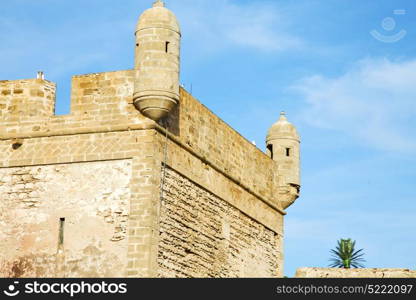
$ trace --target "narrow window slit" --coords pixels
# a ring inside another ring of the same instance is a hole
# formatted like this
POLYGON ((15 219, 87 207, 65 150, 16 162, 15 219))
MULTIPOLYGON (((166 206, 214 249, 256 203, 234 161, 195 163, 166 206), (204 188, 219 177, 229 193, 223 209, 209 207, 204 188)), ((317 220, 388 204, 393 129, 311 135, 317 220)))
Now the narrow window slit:
POLYGON ((290 148, 286 148, 286 156, 289 157, 290 155, 290 148))
POLYGON ((59 245, 63 245, 64 241, 64 232, 65 218, 60 218, 59 230, 59 234, 58 243, 59 245))
POLYGON ((170 42, 166 41, 165 46, 165 51, 167 54, 169 50, 169 46, 170 42))
POLYGON ((271 144, 267 145, 267 148, 270 154, 270 158, 273 159, 273 146, 274 145, 271 144))

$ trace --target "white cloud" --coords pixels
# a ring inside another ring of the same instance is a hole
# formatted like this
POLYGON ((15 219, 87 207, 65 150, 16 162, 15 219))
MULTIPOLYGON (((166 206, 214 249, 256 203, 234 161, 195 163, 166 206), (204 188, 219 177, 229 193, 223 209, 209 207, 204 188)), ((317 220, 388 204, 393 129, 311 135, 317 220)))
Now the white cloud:
MULTIPOLYGON (((47 71, 46 76, 56 78, 66 76, 71 72, 79 72, 78 69, 99 64, 105 66, 110 62, 118 59, 124 61, 122 57, 129 55, 131 63, 128 67, 132 67, 133 57, 133 34, 136 21, 142 10, 137 8, 137 3, 132 2, 127 5, 137 10, 131 16, 119 15, 114 16, 108 12, 96 17, 93 22, 83 14, 75 21, 71 18, 65 18, 46 25, 35 18, 21 19, 12 15, 0 17, 0 62, 3 68, 0 72, 0 78, 16 78, 24 74, 33 74, 40 69, 47 71)), ((207 54, 228 49, 234 49, 239 46, 258 50, 271 51, 282 51, 295 48, 302 44, 300 39, 289 34, 290 22, 285 18, 283 12, 271 3, 263 2, 244 2, 225 0, 206 1, 202 0, 167 1, 168 8, 175 12, 181 24, 184 43, 189 43, 182 48, 192 53, 187 56, 192 57, 198 54, 205 59, 207 54)), ((142 8, 148 7, 152 2, 142 8)))
POLYGON ((181 21, 182 27, 186 28, 188 37, 193 40, 197 40, 207 50, 213 51, 222 49, 229 46, 239 46, 253 48, 257 50, 268 51, 282 51, 296 48, 300 48, 303 43, 301 39, 289 33, 290 22, 281 11, 271 4, 259 2, 245 3, 232 2, 227 0, 216 0, 212 1, 182 1, 178 2, 178 6, 174 9, 181 21))
POLYGON ((400 62, 394 62, 387 59, 366 59, 355 64, 351 69, 341 76, 334 78, 329 78, 317 75, 302 79, 291 88, 301 94, 305 99, 307 106, 301 113, 302 120, 310 125, 321 128, 338 130, 349 136, 353 136, 361 142, 379 149, 390 151, 412 152, 416 151, 416 137, 411 129, 411 125, 416 116, 416 60, 400 62))

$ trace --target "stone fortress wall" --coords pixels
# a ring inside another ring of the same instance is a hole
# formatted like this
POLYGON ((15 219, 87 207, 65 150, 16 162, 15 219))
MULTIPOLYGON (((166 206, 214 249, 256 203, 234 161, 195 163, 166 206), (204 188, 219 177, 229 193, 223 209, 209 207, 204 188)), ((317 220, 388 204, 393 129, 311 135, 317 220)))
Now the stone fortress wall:
MULTIPOLYGON (((277 165, 266 155, 222 121, 184 90, 180 91, 181 103, 166 120, 168 131, 167 141, 163 126, 141 115, 132 104, 133 70, 77 76, 73 78, 70 115, 54 116, 53 111, 35 110, 40 115, 25 115, 9 109, 15 102, 23 105, 25 101, 32 101, 30 92, 19 94, 19 98, 0 97, 3 118, 0 130, 0 233, 4 242, 0 245, 0 276, 25 277, 70 276, 78 277, 99 276, 272 276, 282 276, 283 209, 278 198, 277 165), (229 220, 227 225, 218 224, 218 215, 212 214, 215 230, 208 226, 209 217, 199 220, 199 213, 186 210, 182 211, 184 219, 191 215, 199 228, 184 227, 163 209, 159 212, 161 171, 167 142, 166 164, 171 171, 166 190, 185 184, 197 190, 184 198, 185 203, 191 207, 204 199, 215 208, 222 209, 229 220), (193 237, 200 230, 212 234, 211 253, 188 253, 182 248, 183 238, 192 247, 202 247, 193 237), (176 265, 187 263, 194 266, 178 270, 160 259, 173 254, 176 265), (59 250, 60 218, 65 218, 63 256, 59 250), (184 253, 170 253, 169 246, 184 253), (236 252, 246 253, 237 258, 231 253, 236 252), (177 230, 181 241, 172 236, 177 230), (239 242, 239 238, 247 235, 249 239, 239 242), (229 236, 228 247, 223 237, 229 236), (212 264, 213 270, 204 269, 212 264)), ((11 94, 22 85, 20 80, 2 82, 0 95, 11 94)), ((54 94, 53 84, 43 79, 35 79, 34 90, 52 85, 50 93, 54 94)), ((36 103, 44 107, 44 99, 36 103)), ((55 100, 46 96, 45 101, 55 100)))
POLYGON ((72 81, 70 115, 54 116, 56 85, 39 73, 36 79, 0 81, 0 238, 0 276, 11 277, 275 277, 283 276, 283 210, 297 199, 299 192, 299 180, 292 174, 299 174, 298 137, 294 128, 286 119, 276 123, 270 140, 278 150, 279 138, 295 137, 288 147, 295 147, 266 155, 220 119, 179 85, 179 65, 180 29, 175 17, 159 0, 140 16, 136 30, 135 69, 73 76, 72 81))
MULTIPOLYGON (((41 72, 34 79, 0 80, 0 277, 283 277, 283 220, 286 208, 298 198, 300 187, 300 139, 294 126, 288 122, 283 112, 266 136, 266 155, 229 126, 179 85, 180 49, 180 28, 175 16, 159 0, 141 15, 136 30, 135 69, 129 70, 78 75, 72 78, 70 115, 54 116, 56 84, 45 79, 41 72)), ((350 269, 300 268, 296 277, 415 277, 415 271, 400 269, 350 269)))

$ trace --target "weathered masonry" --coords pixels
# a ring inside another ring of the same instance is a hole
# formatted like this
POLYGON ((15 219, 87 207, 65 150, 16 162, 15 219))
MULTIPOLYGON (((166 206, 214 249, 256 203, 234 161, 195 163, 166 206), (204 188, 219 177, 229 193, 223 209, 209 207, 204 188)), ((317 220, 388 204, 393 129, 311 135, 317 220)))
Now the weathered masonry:
POLYGON ((0 277, 282 277, 284 209, 295 201, 299 192, 299 136, 284 115, 271 128, 267 137, 267 155, 262 152, 221 120, 179 86, 180 39, 181 35, 177 19, 160 0, 140 16, 136 31, 136 68, 131 70, 74 76, 72 80, 71 114, 62 116, 54 116, 55 84, 44 79, 42 73, 35 79, 0 81, 0 277))

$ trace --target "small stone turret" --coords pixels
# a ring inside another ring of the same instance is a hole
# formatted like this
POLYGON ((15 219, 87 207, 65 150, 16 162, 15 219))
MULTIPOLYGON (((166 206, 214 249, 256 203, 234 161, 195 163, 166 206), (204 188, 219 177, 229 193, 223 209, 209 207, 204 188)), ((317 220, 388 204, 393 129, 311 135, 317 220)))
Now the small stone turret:
POLYGON ((156 121, 166 116, 169 112, 179 101, 179 80, 180 58, 180 41, 181 35, 178 22, 174 14, 169 10, 165 8, 163 1, 155 1, 152 8, 147 10, 140 16, 135 33, 136 37, 135 63, 136 75, 134 91, 134 104, 139 111, 146 116, 156 121))
POLYGON ((278 165, 279 175, 278 173, 279 195, 279 200, 282 204, 283 209, 289 206, 298 198, 300 189, 300 138, 294 125, 287 121, 285 113, 281 112, 279 120, 270 128, 266 138, 267 153, 278 165))

